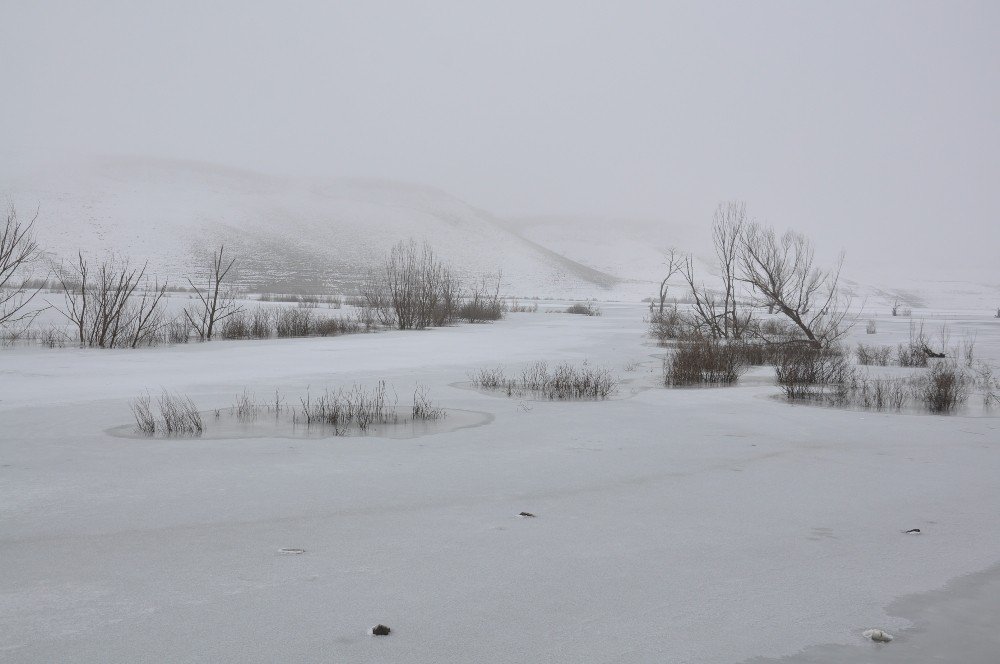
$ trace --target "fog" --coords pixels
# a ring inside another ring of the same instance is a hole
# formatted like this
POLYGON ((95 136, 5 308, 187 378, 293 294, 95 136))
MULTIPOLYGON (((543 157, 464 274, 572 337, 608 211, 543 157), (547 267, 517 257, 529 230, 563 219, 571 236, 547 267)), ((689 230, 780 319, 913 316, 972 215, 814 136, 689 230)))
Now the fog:
POLYGON ((1000 5, 993 2, 713 3, 471 2, 5 2, 0 23, 0 151, 8 169, 32 161, 83 153, 146 155, 201 160, 282 175, 383 177, 437 186, 498 215, 596 215, 705 226, 718 200, 741 197, 758 218, 811 233, 823 246, 841 248, 857 263, 991 269, 1000 243, 1000 48, 1000 5))

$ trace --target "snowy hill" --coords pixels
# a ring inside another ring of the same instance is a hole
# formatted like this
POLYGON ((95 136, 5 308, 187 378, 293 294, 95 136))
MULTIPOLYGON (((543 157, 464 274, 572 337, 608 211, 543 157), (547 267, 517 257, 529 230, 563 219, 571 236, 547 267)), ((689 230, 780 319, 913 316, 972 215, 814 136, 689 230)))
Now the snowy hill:
POLYGON ((701 257, 699 250, 709 247, 709 229, 691 225, 670 224, 649 220, 637 220, 603 217, 550 217, 515 218, 506 222, 507 227, 523 237, 573 260, 628 281, 652 282, 659 279, 664 265, 666 251, 672 247, 681 252, 694 251, 701 257))
POLYGON ((151 273, 178 283, 197 270, 199 256, 224 242, 238 256, 239 280, 250 288, 277 291, 319 290, 327 287, 349 290, 373 263, 400 239, 429 240, 435 251, 465 277, 502 269, 507 293, 528 296, 603 297, 619 279, 568 259, 520 237, 498 223, 492 216, 434 188, 370 179, 287 179, 200 163, 132 158, 102 158, 0 179, 0 187, 23 212, 39 208, 37 231, 42 246, 55 261, 72 259, 78 250, 91 254, 118 252, 138 261, 149 260, 151 273))
MULTIPOLYGON (((662 274, 665 251, 671 247, 697 255, 700 277, 712 284, 712 258, 709 223, 679 223, 599 217, 537 217, 502 220, 435 188, 375 179, 290 179, 198 162, 129 157, 115 157, 65 163, 13 174, 0 172, 0 194, 10 198, 25 215, 38 208, 37 232, 42 246, 55 262, 73 259, 79 249, 92 256, 115 251, 138 261, 149 260, 151 274, 180 285, 204 263, 198 258, 224 242, 239 259, 237 280, 250 289, 283 292, 334 290, 351 292, 367 269, 401 239, 425 240, 465 278, 503 269, 505 293, 518 296, 636 300, 654 294, 662 274)), ((1000 273, 976 273, 960 265, 936 265, 916 270, 853 260, 850 242, 863 240, 847 238, 844 284, 867 310, 887 310, 895 298, 911 308, 995 310, 1000 304, 1000 273)))

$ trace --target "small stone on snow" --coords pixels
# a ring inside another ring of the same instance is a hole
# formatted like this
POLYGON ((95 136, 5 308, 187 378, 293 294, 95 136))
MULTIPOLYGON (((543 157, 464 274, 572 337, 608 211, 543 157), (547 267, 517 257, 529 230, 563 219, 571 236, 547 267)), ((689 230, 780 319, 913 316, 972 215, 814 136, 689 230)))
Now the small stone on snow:
POLYGON ((883 643, 887 643, 893 640, 893 636, 880 629, 870 629, 863 632, 863 636, 872 640, 873 641, 883 643))

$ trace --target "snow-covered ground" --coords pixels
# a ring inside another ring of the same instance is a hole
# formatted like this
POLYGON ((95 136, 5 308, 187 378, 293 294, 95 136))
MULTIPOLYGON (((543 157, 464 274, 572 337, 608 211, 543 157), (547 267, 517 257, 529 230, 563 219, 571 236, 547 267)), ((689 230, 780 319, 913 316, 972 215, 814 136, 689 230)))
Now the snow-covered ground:
MULTIPOLYGON (((947 650, 940 661, 995 662, 1000 599, 980 589, 997 585, 1000 556, 1000 418, 867 413, 786 404, 764 380, 733 388, 668 390, 659 386, 659 349, 645 339, 640 305, 605 304, 600 318, 543 313, 515 314, 496 324, 328 338, 197 344, 130 351, 0 348, 0 662, 734 662, 789 656, 787 661, 921 661, 930 641, 947 650), (230 406, 245 387, 263 397, 278 389, 292 402, 305 391, 381 380, 394 384, 403 404, 415 383, 425 384, 438 405, 490 414, 479 426, 408 439, 364 438, 127 439, 108 432, 131 421, 128 401, 146 389, 187 393, 206 411, 230 406), (623 381, 618 398, 601 402, 540 402, 481 393, 465 385, 471 369, 543 359, 609 366, 623 381), (896 636, 891 644, 866 643, 860 633, 875 626, 896 636), (366 634, 378 622, 393 628, 388 638, 366 634), (299 556, 279 553, 281 548, 305 549, 299 556)), ((1000 321, 967 315, 952 319, 952 337, 976 328, 979 355, 1000 360, 1000 321)), ((907 338, 907 321, 880 317, 874 338, 855 328, 855 339, 888 343, 907 338)))

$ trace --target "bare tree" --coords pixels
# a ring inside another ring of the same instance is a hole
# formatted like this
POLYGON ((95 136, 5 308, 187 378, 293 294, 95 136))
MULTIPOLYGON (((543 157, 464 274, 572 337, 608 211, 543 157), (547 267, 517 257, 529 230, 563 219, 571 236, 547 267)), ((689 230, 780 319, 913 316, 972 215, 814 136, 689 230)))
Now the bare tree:
POLYGON ((720 322, 723 316, 720 310, 717 296, 703 284, 697 283, 694 266, 694 257, 689 254, 685 256, 682 274, 687 282, 692 301, 690 324, 700 334, 705 334, 717 338, 723 337, 723 330, 720 322))
POLYGON ((722 282, 722 338, 741 338, 752 315, 750 311, 742 312, 738 310, 737 297, 737 270, 740 248, 747 223, 745 202, 740 201, 729 201, 718 205, 713 220, 713 242, 722 282))
POLYGON ((693 303, 692 311, 693 325, 702 332, 716 338, 742 338, 753 325, 753 311, 739 304, 738 291, 739 277, 738 273, 740 250, 744 231, 747 226, 745 202, 731 201, 718 205, 713 218, 713 243, 722 287, 716 292, 696 280, 693 256, 686 256, 680 270, 688 284, 693 303))
POLYGON ((669 286, 668 283, 669 279, 684 269, 684 258, 672 247, 666 251, 666 263, 667 267, 665 276, 660 283, 659 290, 658 312, 661 316, 664 312, 664 308, 669 286))
POLYGON ((843 253, 833 269, 822 270, 814 266, 814 248, 805 236, 788 230, 779 240, 772 228, 751 222, 744 229, 739 253, 740 279, 748 284, 764 305, 770 306, 790 319, 811 345, 818 347, 827 346, 846 334, 848 328, 844 324, 847 308, 846 303, 841 301, 838 285, 843 253))
POLYGON ((93 271, 83 253, 78 251, 78 260, 71 268, 58 270, 57 274, 64 296, 64 306, 59 310, 73 324, 80 345, 104 348, 134 347, 151 342, 162 324, 161 304, 166 292, 166 285, 150 284, 146 278, 147 263, 140 268, 132 267, 128 260, 111 257, 104 260, 93 271))
POLYGON ((184 315, 203 341, 211 340, 217 324, 242 310, 237 304, 230 289, 223 290, 223 285, 236 260, 235 257, 227 261, 224 251, 224 245, 220 245, 219 249, 211 255, 206 288, 200 289, 190 278, 186 279, 197 296, 199 303, 184 309, 184 315))
POLYGON ((0 328, 21 323, 29 323, 38 314, 40 310, 29 310, 28 306, 40 291, 42 286, 31 287, 29 267, 40 258, 40 251, 32 229, 37 216, 26 222, 20 220, 13 205, 8 205, 5 222, 0 232, 0 328))
POLYGON ((89 282, 89 266, 82 253, 78 251, 78 260, 76 265, 69 269, 59 269, 56 273, 64 295, 64 308, 59 310, 74 326, 77 338, 81 345, 86 345, 89 313, 88 293, 92 288, 89 282))
POLYGON ((158 281, 154 281, 151 288, 148 282, 135 303, 130 303, 130 316, 132 320, 126 340, 129 347, 135 348, 141 345, 152 343, 154 335, 164 327, 165 323, 161 303, 166 294, 167 282, 160 285, 158 281))

